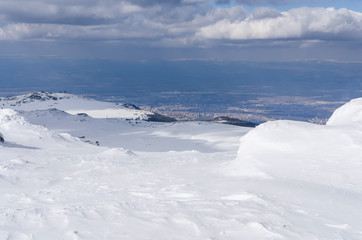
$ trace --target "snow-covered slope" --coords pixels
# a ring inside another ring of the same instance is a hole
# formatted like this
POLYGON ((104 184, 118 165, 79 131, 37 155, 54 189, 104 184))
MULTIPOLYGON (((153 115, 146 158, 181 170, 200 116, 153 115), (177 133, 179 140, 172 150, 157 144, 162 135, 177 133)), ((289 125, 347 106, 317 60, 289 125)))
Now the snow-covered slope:
POLYGON ((230 126, 219 126, 220 124, 201 122, 186 122, 164 123, 137 121, 127 121, 120 119, 95 119, 87 115, 71 115, 65 112, 55 109, 47 109, 49 110, 25 111, 20 111, 20 114, 32 123, 46 127, 60 133, 65 132, 92 143, 99 142, 101 146, 116 147, 123 147, 135 151, 149 152, 186 151, 193 150, 203 152, 214 152, 223 151, 227 149, 235 149, 240 134, 246 132, 250 129, 230 126))
POLYGON ((354 99, 342 106, 336 110, 335 111, 330 118, 327 123, 327 125, 332 125, 336 126, 347 125, 359 128, 362 128, 362 98, 357 98, 359 99, 354 99))
POLYGON ((223 170, 225 174, 239 177, 240 181, 253 182, 252 186, 257 187, 255 191, 269 199, 270 204, 277 204, 282 213, 278 216, 282 217, 287 230, 297 234, 292 239, 362 239, 362 216, 358 213, 362 212, 362 206, 360 202, 362 198, 362 134, 360 127, 362 112, 362 101, 358 98, 338 109, 331 118, 327 126, 291 121, 280 121, 268 122, 257 127, 241 138, 237 159, 225 165, 223 170))
MULTIPOLYGON (((167 123, 131 122, 114 119, 94 119, 85 115, 72 116, 62 111, 53 109, 21 112, 32 122, 38 122, 41 126, 32 124, 13 110, 3 109, 0 113, 0 130, 6 139, 6 144, 0 144, 0 239, 87 239, 196 239, 217 236, 226 229, 235 229, 242 225, 248 235, 262 236, 264 232, 259 232, 260 225, 250 225, 256 230, 250 234, 247 226, 238 224, 226 227, 233 218, 234 210, 223 203, 229 202, 229 192, 221 185, 215 185, 213 172, 223 160, 234 158, 238 137, 250 129, 211 123, 167 123), (101 147, 81 141, 76 133, 83 133, 86 139, 96 137, 100 139, 101 147), (137 151, 133 152, 119 147, 124 144, 137 151), (73 136, 59 132, 71 132, 73 136), (223 219, 218 219, 218 215, 224 215, 223 219)), ((227 239, 233 232, 223 234, 227 239)))
POLYGON ((148 119, 148 115, 153 115, 154 113, 128 107, 114 103, 104 102, 82 97, 76 95, 65 93, 36 92, 23 95, 11 97, 4 97, 0 98, 0 108, 9 108, 17 110, 29 111, 36 110, 42 110, 55 108, 69 113, 75 115, 79 113, 85 113, 94 118, 113 118, 136 119, 148 119))
MULTIPOLYGON (((57 100, 39 101, 11 106, 20 108, 16 111, 9 109, 0 109, 0 130, 6 141, 0 147, 0 239, 18 240, 23 239, 60 239, 64 240, 123 239, 218 239, 278 240, 341 239, 355 240, 362 239, 362 133, 359 127, 349 122, 324 126, 292 121, 278 121, 265 123, 253 129, 203 122, 157 123, 119 119, 96 118, 83 114, 72 115, 62 110, 54 108, 57 100)), ((346 113, 338 113, 340 120, 349 112, 347 107, 346 113)))

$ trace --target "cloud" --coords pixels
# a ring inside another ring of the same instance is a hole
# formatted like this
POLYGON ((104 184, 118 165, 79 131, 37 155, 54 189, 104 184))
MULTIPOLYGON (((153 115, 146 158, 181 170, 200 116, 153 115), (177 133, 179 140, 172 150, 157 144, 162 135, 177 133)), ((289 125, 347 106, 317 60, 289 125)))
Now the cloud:
POLYGON ((228 4, 232 1, 228 0, 215 0, 215 3, 218 4, 228 4))
POLYGON ((38 23, 58 24, 79 25, 96 25, 110 23, 117 21, 128 14, 139 12, 143 10, 140 6, 124 1, 117 2, 115 1, 111 1, 106 4, 101 4, 100 2, 90 1, 86 4, 82 1, 76 1, 72 2, 64 1, 63 3, 55 1, 15 1, 5 1, 0 1, 0 15, 2 19, 9 22, 22 23, 31 23, 29 24, 38 23))
MULTIPOLYGON (((267 4, 268 5, 285 5, 289 3, 287 2, 293 2, 290 0, 235 0, 236 2, 240 4, 253 5, 267 4)), ((295 3, 295 0, 294 1, 295 3)))
POLYGON ((282 13, 275 9, 266 7, 259 7, 261 8, 257 8, 252 12, 250 17, 253 19, 273 18, 281 17, 282 15, 282 13))
POLYGON ((201 39, 225 39, 232 40, 283 39, 315 39, 322 40, 345 39, 358 39, 362 38, 362 14, 360 13, 344 9, 337 10, 333 8, 304 8, 293 9, 287 12, 276 13, 275 10, 265 9, 255 11, 247 18, 240 21, 232 21, 229 19, 224 19, 210 25, 202 27, 196 36, 201 39))
MULTIPOLYGON (((268 7, 257 8, 250 13, 240 5, 227 8, 219 8, 205 0, 157 0, 153 1, 145 0, 109 0, 105 1, 93 0, 10 0, 1 0, 0 5, 0 40, 6 41, 60 41, 64 40, 110 42, 125 42, 134 44, 163 47, 167 46, 180 47, 203 47, 217 45, 229 46, 236 43, 244 44, 254 40, 265 40, 263 44, 275 44, 275 42, 289 44, 289 41, 306 41, 313 42, 343 40, 354 40, 362 38, 362 14, 346 9, 320 8, 297 8, 284 12, 268 7)), ((304 48, 314 44, 304 44, 304 48)), ((275 0, 275 4, 283 2, 275 0)), ((225 0, 216 0, 220 3, 225 0)), ((248 3, 240 0, 239 2, 248 3)))
POLYGON ((92 40, 106 40, 141 39, 148 39, 153 38, 162 42, 163 39, 175 39, 173 42, 180 42, 176 39, 190 39, 200 27, 210 24, 223 18, 235 19, 235 15, 239 15, 242 7, 233 8, 232 10, 222 9, 212 10, 212 5, 201 3, 189 3, 182 4, 178 1, 171 1, 166 4, 160 4, 164 1, 155 1, 151 3, 145 3, 148 1, 132 1, 132 3, 125 1, 91 1, 87 2, 79 0, 60 2, 62 1, 13 1, 4 1, 0 2, 0 14, 3 24, 0 28, 0 39, 5 40, 25 40, 38 39, 42 38, 46 40, 73 39, 78 39, 82 40, 89 36, 92 40))

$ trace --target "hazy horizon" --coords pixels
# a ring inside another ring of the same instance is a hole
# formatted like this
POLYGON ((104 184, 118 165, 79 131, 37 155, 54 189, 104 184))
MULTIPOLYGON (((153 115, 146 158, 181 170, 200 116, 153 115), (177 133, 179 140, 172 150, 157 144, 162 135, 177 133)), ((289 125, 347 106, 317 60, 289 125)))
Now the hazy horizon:
POLYGON ((224 62, 218 61, 123 61, 100 59, 85 59, 81 60, 43 57, 31 58, 6 58, 2 57, 0 63, 4 71, 0 72, 0 78, 9 80, 4 82, 0 91, 1 96, 15 95, 35 91, 49 91, 53 92, 64 91, 91 97, 102 100, 124 102, 145 106, 170 114, 174 114, 169 109, 182 108, 186 111, 193 113, 208 113, 229 114, 243 118, 247 111, 259 112, 258 119, 249 119, 260 122, 269 119, 283 119, 306 120, 317 117, 324 119, 328 118, 335 108, 354 98, 360 97, 362 89, 361 63, 346 63, 313 61, 283 62, 257 62, 235 61, 224 62))

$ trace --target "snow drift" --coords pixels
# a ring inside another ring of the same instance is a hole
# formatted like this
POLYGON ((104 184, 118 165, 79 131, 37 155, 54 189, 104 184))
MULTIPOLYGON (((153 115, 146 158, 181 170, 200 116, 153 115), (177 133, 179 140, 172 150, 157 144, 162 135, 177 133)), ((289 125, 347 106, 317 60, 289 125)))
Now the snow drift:
POLYGON ((58 147, 61 145, 65 147, 80 147, 76 144, 82 142, 68 134, 63 133, 59 134, 51 131, 44 127, 36 125, 31 124, 21 116, 15 111, 11 109, 0 109, 0 132, 3 134, 7 144, 18 144, 19 146, 36 147, 42 146, 44 148, 51 148, 58 147))
MULTIPOLYGON (((263 124, 254 129, 250 129, 211 123, 185 122, 172 124, 141 122, 136 124, 118 119, 94 119, 84 114, 70 115, 49 105, 57 105, 53 97, 63 97, 54 95, 43 101, 35 94, 29 103, 20 103, 14 107, 23 107, 23 112, 6 109, 0 110, 0 131, 7 141, 0 145, 0 239, 64 239, 68 240, 119 239, 246 239, 250 240, 281 239, 303 240, 308 239, 362 239, 362 186, 362 131, 357 127, 359 120, 346 121, 359 114, 359 103, 355 101, 336 111, 340 124, 329 123, 325 126, 293 121, 276 121, 263 124), (101 147, 84 142, 84 140, 101 141, 101 147), (239 143, 237 139, 248 131, 239 143), (227 174, 223 174, 226 166, 227 174)), ((68 102, 73 108, 77 107, 75 98, 68 102)))
MULTIPOLYGON (((236 214, 244 215, 245 209, 236 210, 221 202, 229 202, 241 196, 232 196, 235 192, 224 191, 223 185, 215 186, 207 175, 230 151, 234 157, 238 136, 247 130, 242 128, 210 123, 183 123, 167 124, 142 122, 134 125, 126 121, 95 119, 85 116, 71 116, 59 110, 48 110, 27 112, 21 116, 13 110, 3 108, 0 112, 0 132, 4 133, 6 143, 0 145, 0 239, 18 240, 45 239, 79 240, 118 239, 207 239, 222 234, 222 239, 236 239, 238 234, 260 238, 279 236, 271 232, 253 219, 237 221, 231 226, 236 214), (103 138, 101 147, 85 143, 69 135, 60 134, 61 130, 82 129, 85 136, 102 133, 107 138, 114 139, 117 146, 126 142, 143 151, 134 153, 121 148, 109 148, 103 138), (209 146, 213 151, 206 153, 195 151, 209 146), (177 151, 166 150, 173 145, 181 145, 177 151), (33 122, 37 119, 38 125, 30 124, 27 119, 33 122), (162 148, 156 145, 168 145, 162 148), (52 126, 58 130, 52 131, 52 126), (214 144, 219 147, 211 148, 214 144), (46 124, 49 129, 42 126, 46 124)), ((242 198, 253 197, 244 192, 242 198)))
POLYGON ((357 128, 361 128, 362 126, 362 98, 358 98, 352 100, 339 108, 334 112, 330 118, 327 123, 327 125, 336 126, 348 125, 357 128))
POLYGON ((356 129, 354 124, 362 121, 362 99, 356 99, 336 110, 327 125, 317 125, 309 123, 283 120, 268 122, 257 127, 241 138, 237 159, 227 167, 228 174, 240 176, 252 177, 270 179, 276 178, 280 179, 306 181, 311 183, 324 184, 346 189, 362 191, 362 187, 361 183, 362 179, 362 132, 356 129))
POLYGON ((250 132, 242 138, 238 152, 237 160, 232 164, 233 174, 252 177, 275 178, 291 179, 329 185, 337 186, 343 188, 362 190, 361 180, 362 164, 362 133, 357 132, 351 128, 334 127, 317 125, 307 123, 288 121, 275 121, 263 124, 250 132))
POLYGON ((333 185, 344 188, 362 190, 361 182, 362 162, 362 133, 356 129, 354 123, 362 123, 362 99, 356 99, 338 109, 329 120, 327 125, 317 125, 303 122, 279 120, 265 123, 257 127, 241 138, 237 158, 228 168, 229 174, 252 177, 296 179, 306 181, 322 184, 333 185))
POLYGON ((285 239, 361 239, 362 228, 360 224, 362 217, 358 213, 362 211, 360 203, 362 197, 362 132, 360 126, 362 118, 362 99, 356 99, 336 110, 327 125, 317 125, 309 123, 292 121, 274 121, 259 125, 241 138, 236 159, 225 166, 224 170, 228 176, 238 177, 239 184, 245 189, 245 184, 251 185, 259 197, 271 204, 276 204, 280 207, 278 215, 285 224, 288 231, 296 235, 291 237, 279 230, 275 231, 281 233, 285 239))

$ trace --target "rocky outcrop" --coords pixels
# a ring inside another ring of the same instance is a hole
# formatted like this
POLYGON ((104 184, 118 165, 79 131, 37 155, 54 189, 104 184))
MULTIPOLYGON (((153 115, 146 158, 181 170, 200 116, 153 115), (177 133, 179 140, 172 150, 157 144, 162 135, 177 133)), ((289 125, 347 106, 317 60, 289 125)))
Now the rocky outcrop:
POLYGON ((207 121, 219 123, 232 125, 246 127, 256 127, 258 124, 252 122, 241 120, 236 118, 232 118, 224 116, 220 116, 222 117, 217 117, 211 120, 205 120, 207 121))

